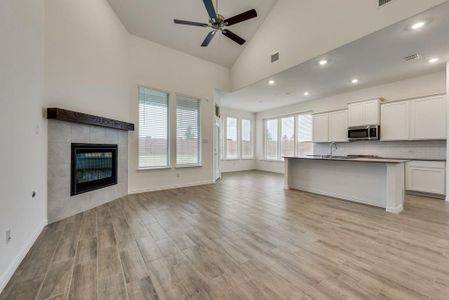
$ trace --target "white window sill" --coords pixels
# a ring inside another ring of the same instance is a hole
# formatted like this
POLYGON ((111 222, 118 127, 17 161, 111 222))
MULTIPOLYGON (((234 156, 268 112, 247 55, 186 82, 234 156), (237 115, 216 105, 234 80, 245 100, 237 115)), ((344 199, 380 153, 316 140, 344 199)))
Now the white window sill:
POLYGON ((178 165, 174 168, 176 169, 191 168, 201 168, 204 166, 200 164, 194 164, 192 165, 178 165))
POLYGON ((147 167, 137 168, 137 171, 145 171, 162 170, 167 170, 173 168, 170 166, 162 166, 160 167, 147 167))

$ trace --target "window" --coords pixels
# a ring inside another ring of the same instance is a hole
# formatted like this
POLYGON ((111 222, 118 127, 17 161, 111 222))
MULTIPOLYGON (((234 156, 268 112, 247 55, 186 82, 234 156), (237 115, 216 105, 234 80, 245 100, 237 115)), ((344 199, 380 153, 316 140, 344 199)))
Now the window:
POLYGON ((273 119, 271 120, 266 120, 265 127, 265 158, 268 160, 278 160, 278 119, 273 119))
POLYGON ((227 117, 226 120, 226 159, 239 159, 238 138, 237 118, 227 117))
POLYGON ((312 131, 312 114, 300 114, 297 118, 297 155, 303 156, 306 155, 313 154, 312 131))
POLYGON ((185 96, 177 95, 176 104, 176 165, 196 165, 200 164, 200 157, 201 153, 200 148, 200 100, 196 98, 185 96))
POLYGON ((265 142, 264 147, 265 159, 270 160, 282 160, 282 156, 306 155, 313 154, 312 131, 312 115, 309 113, 292 116, 282 117, 278 119, 269 119, 264 121, 265 131, 265 142))
POLYGON ((253 153, 252 132, 252 127, 251 120, 246 119, 242 119, 241 122, 241 158, 244 159, 249 159, 253 158, 253 153))
POLYGON ((291 116, 292 117, 286 117, 281 119, 281 135, 280 144, 281 158, 284 156, 294 156, 295 150, 295 117, 291 116))
POLYGON ((139 146, 138 153, 139 155, 138 168, 147 168, 164 167, 169 166, 169 145, 168 141, 169 131, 169 110, 168 105, 169 101, 169 97, 168 93, 149 89, 144 87, 139 87, 139 146))

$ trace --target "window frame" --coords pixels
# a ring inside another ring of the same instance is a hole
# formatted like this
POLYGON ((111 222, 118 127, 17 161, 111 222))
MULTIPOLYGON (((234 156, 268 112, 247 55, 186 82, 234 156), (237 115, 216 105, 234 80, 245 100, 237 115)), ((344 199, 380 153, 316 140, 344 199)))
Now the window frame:
POLYGON ((243 160, 254 160, 255 158, 255 149, 254 144, 255 146, 254 139, 254 127, 253 123, 254 123, 253 119, 242 117, 244 118, 240 118, 240 123, 239 121, 240 127, 240 153, 240 159, 243 160), (250 156, 246 157, 243 156, 243 150, 242 152, 243 146, 243 121, 249 121, 250 123, 250 140, 251 152, 250 156))
POLYGON ((224 132, 223 139, 224 157, 223 161, 233 161, 240 160, 241 158, 241 154, 240 137, 239 139, 240 132, 239 119, 238 117, 230 116, 225 116, 224 119, 224 132), (228 156, 228 146, 227 148, 228 142, 227 136, 228 132, 228 124, 227 119, 231 118, 229 119, 235 119, 236 121, 236 133, 237 153, 236 157, 230 158, 228 156))
POLYGON ((174 146, 174 161, 173 165, 177 168, 191 168, 202 167, 202 127, 201 125, 202 121, 201 115, 202 111, 202 98, 198 97, 176 92, 173 94, 174 98, 174 141, 175 139, 174 146), (198 148, 198 162, 190 164, 177 164, 177 151, 178 147, 177 136, 177 107, 178 96, 192 98, 198 101, 198 140, 197 144, 198 148))
POLYGON ((298 117, 301 115, 310 115, 314 112, 310 111, 305 111, 303 112, 281 115, 274 117, 266 118, 262 119, 263 127, 263 157, 262 161, 279 162, 283 162, 284 158, 282 157, 281 148, 282 126, 282 119, 293 117, 294 119, 294 156, 301 155, 297 152, 299 151, 298 144, 298 117), (277 131, 277 159, 271 159, 267 158, 267 144, 266 129, 267 121, 277 120, 278 124, 277 131))
POLYGON ((171 159, 172 157, 171 152, 172 148, 171 141, 171 115, 172 111, 171 104, 171 99, 172 93, 168 91, 143 85, 137 85, 137 111, 138 115, 137 134, 138 145, 137 150, 137 171, 155 170, 170 169, 172 168, 172 163, 171 159), (163 93, 167 95, 167 165, 163 166, 156 166, 144 167, 140 166, 140 148, 141 144, 140 137, 140 92, 141 88, 163 93))

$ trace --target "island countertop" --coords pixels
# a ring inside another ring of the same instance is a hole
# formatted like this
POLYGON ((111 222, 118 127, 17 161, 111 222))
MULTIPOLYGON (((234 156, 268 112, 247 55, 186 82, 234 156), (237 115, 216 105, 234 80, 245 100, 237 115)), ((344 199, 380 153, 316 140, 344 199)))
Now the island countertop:
POLYGON ((313 155, 311 156, 286 156, 283 158, 290 159, 299 159, 316 160, 337 161, 358 162, 380 163, 395 163, 393 164, 401 163, 405 163, 411 160, 396 159, 374 158, 357 158, 341 156, 333 156, 332 158, 328 156, 322 155, 313 155))

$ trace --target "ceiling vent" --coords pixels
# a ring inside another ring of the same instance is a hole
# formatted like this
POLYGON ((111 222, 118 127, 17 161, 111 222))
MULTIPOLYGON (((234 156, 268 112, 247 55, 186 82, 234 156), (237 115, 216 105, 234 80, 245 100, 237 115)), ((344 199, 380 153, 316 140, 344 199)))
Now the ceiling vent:
POLYGON ((415 53, 416 54, 409 55, 405 57, 404 56, 404 60, 408 62, 411 61, 418 60, 422 57, 419 54, 415 53))
POLYGON ((273 63, 279 60, 279 52, 277 52, 272 55, 271 56, 271 63, 273 63))
POLYGON ((394 0, 379 0, 378 3, 379 7, 381 7, 393 1, 394 0))

